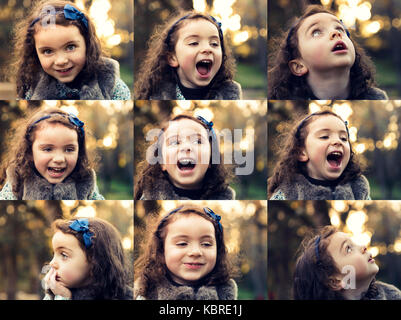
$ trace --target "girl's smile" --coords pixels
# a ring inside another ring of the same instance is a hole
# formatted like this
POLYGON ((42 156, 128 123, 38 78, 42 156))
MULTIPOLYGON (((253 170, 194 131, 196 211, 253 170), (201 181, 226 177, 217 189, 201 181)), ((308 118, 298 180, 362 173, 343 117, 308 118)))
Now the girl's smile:
POLYGON ((184 26, 177 31, 178 37, 175 47, 175 53, 167 59, 171 67, 177 68, 177 73, 183 86, 190 88, 196 88, 208 85, 220 69, 222 62, 222 51, 219 34, 216 25, 205 19, 200 18, 198 19, 186 21, 184 26))
POLYGON ((163 159, 162 170, 167 172, 172 184, 179 188, 186 189, 199 189, 203 179, 209 166, 211 154, 211 149, 208 137, 207 130, 200 124, 195 121, 188 119, 182 119, 170 122, 169 126, 164 133, 164 138, 162 148, 163 159))
POLYGON ((43 126, 38 128, 35 133, 35 139, 32 145, 32 150, 34 165, 38 172, 49 182, 53 184, 59 183, 69 176, 74 169, 78 159, 78 153, 79 149, 78 142, 78 136, 76 131, 58 123, 53 124, 47 123, 43 126))
POLYGON ((164 243, 164 250, 165 262, 168 269, 173 280, 180 284, 190 284, 198 281, 211 272, 215 266, 217 255, 217 249, 214 226, 211 222, 196 214, 190 214, 188 215, 181 215, 167 226, 167 234, 164 243))
POLYGON ((331 115, 317 116, 306 128, 307 134, 304 142, 305 146, 298 160, 306 163, 307 174, 312 178, 320 180, 334 180, 340 177, 347 166, 350 159, 350 144, 348 140, 348 135, 343 121, 335 116, 331 115))
POLYGON ((59 81, 65 83, 72 82, 81 71, 86 63, 86 47, 85 40, 76 26, 72 25, 67 26, 57 25, 49 27, 34 27, 38 28, 34 36, 36 50, 41 66, 45 72, 59 81))

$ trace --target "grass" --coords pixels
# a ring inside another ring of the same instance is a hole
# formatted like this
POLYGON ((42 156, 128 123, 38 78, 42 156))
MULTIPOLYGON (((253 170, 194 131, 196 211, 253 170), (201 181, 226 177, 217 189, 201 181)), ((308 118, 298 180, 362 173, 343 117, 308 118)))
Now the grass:
POLYGON ((105 190, 103 181, 99 180, 98 182, 99 186, 99 190, 106 200, 132 200, 133 198, 133 189, 131 185, 121 181, 113 179, 111 183, 109 192, 103 192, 101 191, 105 190))
POLYGON ((256 89, 263 90, 267 87, 266 78, 267 71, 261 69, 254 65, 244 64, 239 62, 237 66, 237 71, 235 79, 237 81, 240 83, 243 89, 256 89))

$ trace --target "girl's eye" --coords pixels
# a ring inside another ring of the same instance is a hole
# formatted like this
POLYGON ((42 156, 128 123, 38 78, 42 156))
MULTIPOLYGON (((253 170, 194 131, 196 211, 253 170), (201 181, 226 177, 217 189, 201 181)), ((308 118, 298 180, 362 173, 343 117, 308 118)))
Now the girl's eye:
POLYGON ((60 255, 61 255, 63 259, 67 259, 68 257, 68 255, 63 252, 61 252, 60 255))
POLYGON ((322 33, 322 31, 318 29, 316 29, 312 31, 312 37, 316 37, 321 35, 322 33))
POLYGON ((198 42, 194 41, 196 42, 190 42, 189 44, 190 46, 194 46, 198 45, 198 42))
POLYGON ((213 42, 212 41, 211 46, 215 47, 219 47, 221 45, 217 42, 213 42))
POLYGON ((345 142, 346 142, 349 140, 345 137, 341 137, 340 139, 345 142))
POLYGON ((41 149, 46 152, 48 152, 52 151, 52 148, 48 147, 41 149))
POLYGON ((46 55, 50 55, 52 52, 52 50, 50 49, 46 49, 42 51, 42 54, 46 55))
POLYGON ((185 242, 180 242, 176 244, 176 245, 180 247, 184 247, 188 244, 185 242))
POLYGON ((76 45, 71 44, 66 47, 67 51, 73 51, 76 47, 76 45))
POLYGON ((343 28, 339 26, 339 27, 336 28, 336 30, 341 31, 339 32, 345 33, 345 32, 344 28, 343 28))
POLYGON ((328 139, 329 138, 326 134, 325 136, 321 136, 320 139, 328 139))
POLYGON ((347 245, 346 248, 346 253, 351 253, 352 251, 352 250, 351 246, 347 245))
POLYGON ((179 144, 179 143, 178 139, 171 139, 173 140, 169 140, 168 143, 169 146, 174 146, 179 144))
POLYGON ((209 242, 205 242, 201 244, 203 245, 201 246, 208 247, 212 246, 212 243, 209 242))
POLYGON ((75 151, 75 148, 71 147, 70 148, 66 148, 66 152, 69 152, 70 153, 75 151))

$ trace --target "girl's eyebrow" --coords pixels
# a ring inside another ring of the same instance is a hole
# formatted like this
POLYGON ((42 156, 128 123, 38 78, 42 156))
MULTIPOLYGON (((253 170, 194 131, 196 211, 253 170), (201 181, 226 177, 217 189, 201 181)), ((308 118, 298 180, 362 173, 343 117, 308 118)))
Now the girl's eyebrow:
POLYGON ((72 250, 68 248, 63 246, 60 246, 56 248, 55 251, 60 251, 64 250, 67 251, 72 252, 72 250))
MULTIPOLYGON (((316 131, 317 134, 323 132, 329 132, 333 130, 326 128, 322 128, 324 129, 320 129, 316 131)), ((343 133, 347 133, 347 131, 345 130, 340 130, 337 132, 343 133)))
MULTIPOLYGON (((195 34, 193 35, 189 35, 184 38, 184 41, 192 38, 199 38, 202 36, 195 34)), ((210 39, 219 39, 219 36, 215 35, 213 35, 208 38, 210 39)))
MULTIPOLYGON (((71 44, 79 44, 80 41, 78 40, 70 40, 72 41, 68 41, 61 46, 62 47, 64 47, 71 44)), ((50 49, 54 49, 53 47, 47 46, 42 46, 44 47, 39 47, 38 50, 50 49)))

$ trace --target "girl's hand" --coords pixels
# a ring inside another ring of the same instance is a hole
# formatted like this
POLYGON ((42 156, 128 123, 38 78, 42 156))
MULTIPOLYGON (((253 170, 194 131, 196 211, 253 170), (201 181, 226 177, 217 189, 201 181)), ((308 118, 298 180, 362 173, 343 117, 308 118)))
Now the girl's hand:
POLYGON ((56 272, 54 268, 51 268, 49 272, 46 275, 44 279, 45 283, 47 289, 51 290, 54 295, 57 295, 62 296, 66 298, 71 299, 72 295, 70 290, 59 281, 56 280, 56 272))

